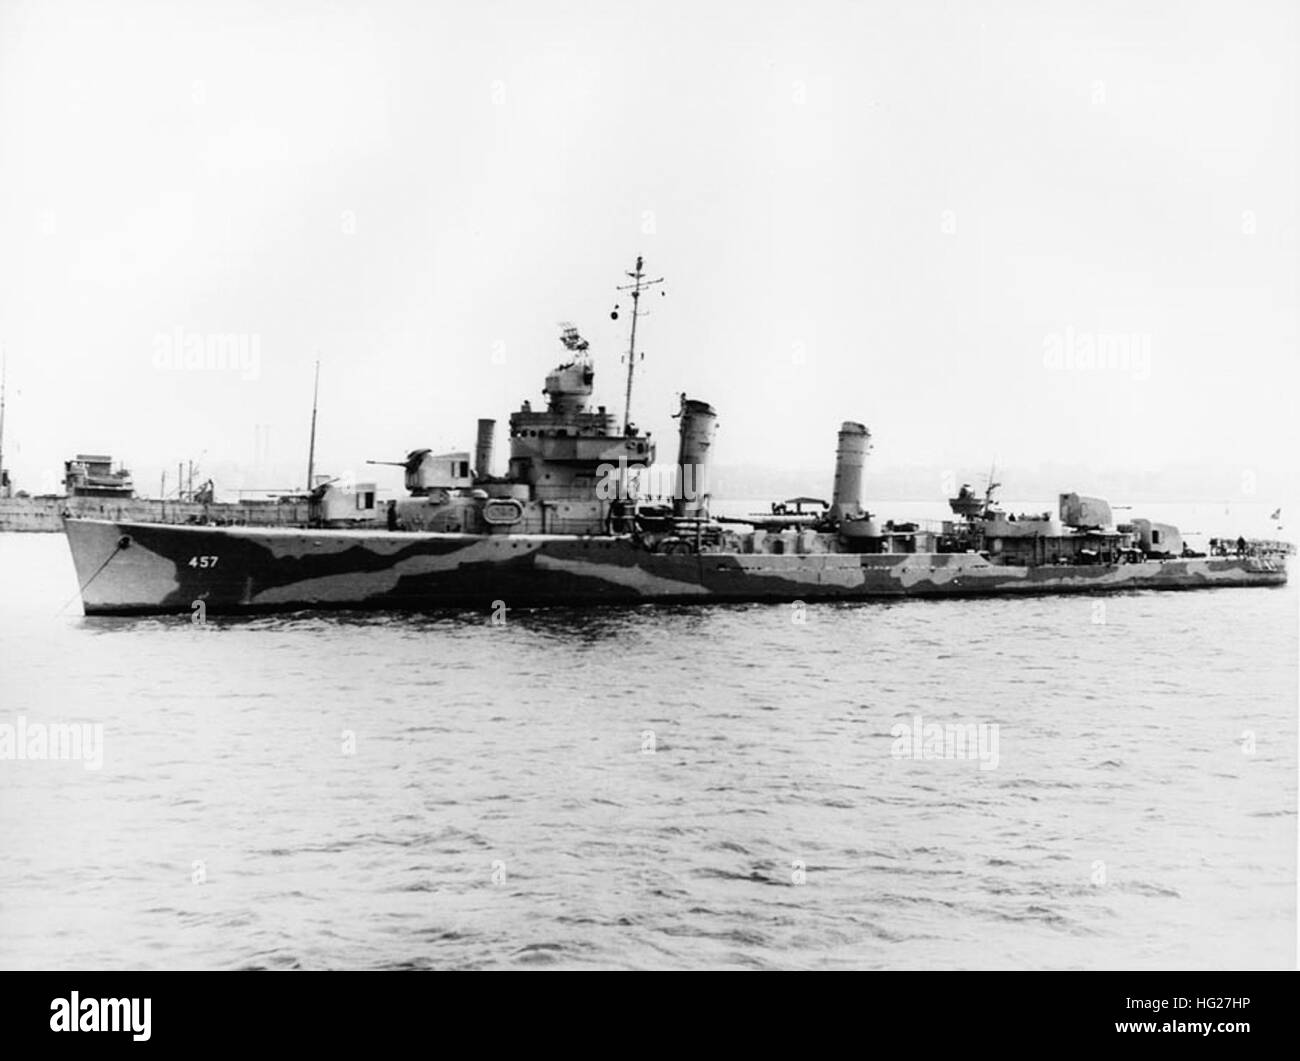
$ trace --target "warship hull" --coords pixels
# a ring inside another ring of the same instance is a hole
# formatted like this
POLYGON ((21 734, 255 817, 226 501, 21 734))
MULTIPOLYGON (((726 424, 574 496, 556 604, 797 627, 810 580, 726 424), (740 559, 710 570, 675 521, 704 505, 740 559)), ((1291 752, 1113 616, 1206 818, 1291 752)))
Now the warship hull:
POLYGON ((68 518, 65 524, 86 615, 267 613, 314 609, 441 610, 591 604, 736 602, 1084 593, 1282 585, 1287 577, 1283 559, 1247 556, 1210 557, 1103 564, 1022 566, 996 563, 977 553, 655 553, 626 536, 468 534, 185 526, 68 518))

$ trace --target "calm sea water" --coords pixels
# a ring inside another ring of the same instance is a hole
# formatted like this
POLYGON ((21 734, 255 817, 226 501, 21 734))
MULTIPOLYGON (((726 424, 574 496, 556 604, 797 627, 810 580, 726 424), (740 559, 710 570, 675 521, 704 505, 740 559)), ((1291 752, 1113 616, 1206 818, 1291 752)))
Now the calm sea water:
POLYGON ((103 762, 0 760, 0 966, 54 968, 798 967, 925 968, 1293 967, 1296 961, 1297 589, 811 606, 801 624, 789 605, 595 609, 511 613, 499 629, 480 614, 416 617, 298 615, 250 620, 84 619, 71 566, 63 536, 0 535, 0 724, 82 722, 103 725, 103 762), (892 726, 931 722, 997 725, 998 762, 897 757, 892 726))

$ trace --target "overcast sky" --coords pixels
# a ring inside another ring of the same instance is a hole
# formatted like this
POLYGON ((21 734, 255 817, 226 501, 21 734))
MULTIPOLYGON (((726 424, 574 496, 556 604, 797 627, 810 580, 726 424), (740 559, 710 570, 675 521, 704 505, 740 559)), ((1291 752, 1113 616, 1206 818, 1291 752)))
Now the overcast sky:
POLYGON ((969 479, 992 461, 1153 468, 1196 461, 1254 470, 1269 488, 1295 481, 1297 22, 1294 3, 782 2, 528 3, 0 2, 0 335, 9 361, 4 460, 19 487, 42 490, 74 451, 107 451, 126 460, 151 494, 162 468, 193 457, 225 484, 293 486, 304 477, 313 360, 322 360, 319 469, 363 473, 366 457, 396 459, 416 446, 471 448, 476 416, 499 418, 498 469, 503 468, 505 417, 539 389, 560 353, 558 321, 573 321, 593 344, 599 400, 621 411, 626 318, 610 320, 616 285, 639 253, 666 283, 639 327, 646 356, 633 411, 671 460, 676 392, 710 400, 720 411, 719 462, 825 468, 827 489, 839 421, 861 419, 873 428, 877 467, 927 463, 969 479), (178 337, 247 336, 259 359, 242 371, 165 368, 167 346, 178 337), (269 452, 257 452, 256 425, 269 425, 269 452))

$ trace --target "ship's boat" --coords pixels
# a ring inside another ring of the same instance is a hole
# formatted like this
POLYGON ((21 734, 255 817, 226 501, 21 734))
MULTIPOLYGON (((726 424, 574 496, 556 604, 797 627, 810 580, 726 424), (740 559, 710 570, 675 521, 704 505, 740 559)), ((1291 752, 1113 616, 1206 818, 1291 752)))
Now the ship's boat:
MULTIPOLYGON (((872 441, 866 425, 846 421, 839 429, 832 498, 794 497, 750 518, 713 518, 710 472, 718 416, 710 403, 682 396, 678 412, 678 452, 670 486, 655 490, 656 442, 630 422, 635 343, 629 347, 627 401, 622 423, 603 406, 590 407, 595 372, 586 341, 569 325, 561 336, 566 355, 544 381, 545 408, 534 410, 527 400, 509 419, 509 457, 504 475, 493 474, 495 420, 480 420, 474 453, 412 450, 400 465, 409 496, 378 506, 374 484, 326 484, 313 492, 311 525, 296 527, 210 527, 71 518, 64 522, 87 614, 260 612, 315 608, 436 609, 637 602, 790 601, 1280 585, 1286 581, 1289 544, 1240 540, 1209 555, 1191 554, 1175 527, 1140 519, 1115 527, 1108 504, 1099 499, 1062 493, 1056 512, 1009 516, 994 504, 992 476, 982 496, 965 486, 950 503, 954 519, 932 523, 882 521, 862 505, 862 474, 872 441)), ((639 258, 630 288, 634 304, 648 286, 639 258)))

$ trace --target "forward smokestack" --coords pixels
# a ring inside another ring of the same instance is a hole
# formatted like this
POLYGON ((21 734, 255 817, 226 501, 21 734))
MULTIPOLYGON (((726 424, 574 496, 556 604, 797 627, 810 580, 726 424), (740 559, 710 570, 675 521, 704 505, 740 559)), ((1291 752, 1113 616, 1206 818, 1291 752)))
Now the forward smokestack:
POLYGON ((703 401, 687 399, 683 395, 679 414, 680 420, 679 450, 676 488, 673 501, 674 515, 707 517, 710 494, 709 474, 710 452, 716 427, 716 413, 712 406, 703 401))

